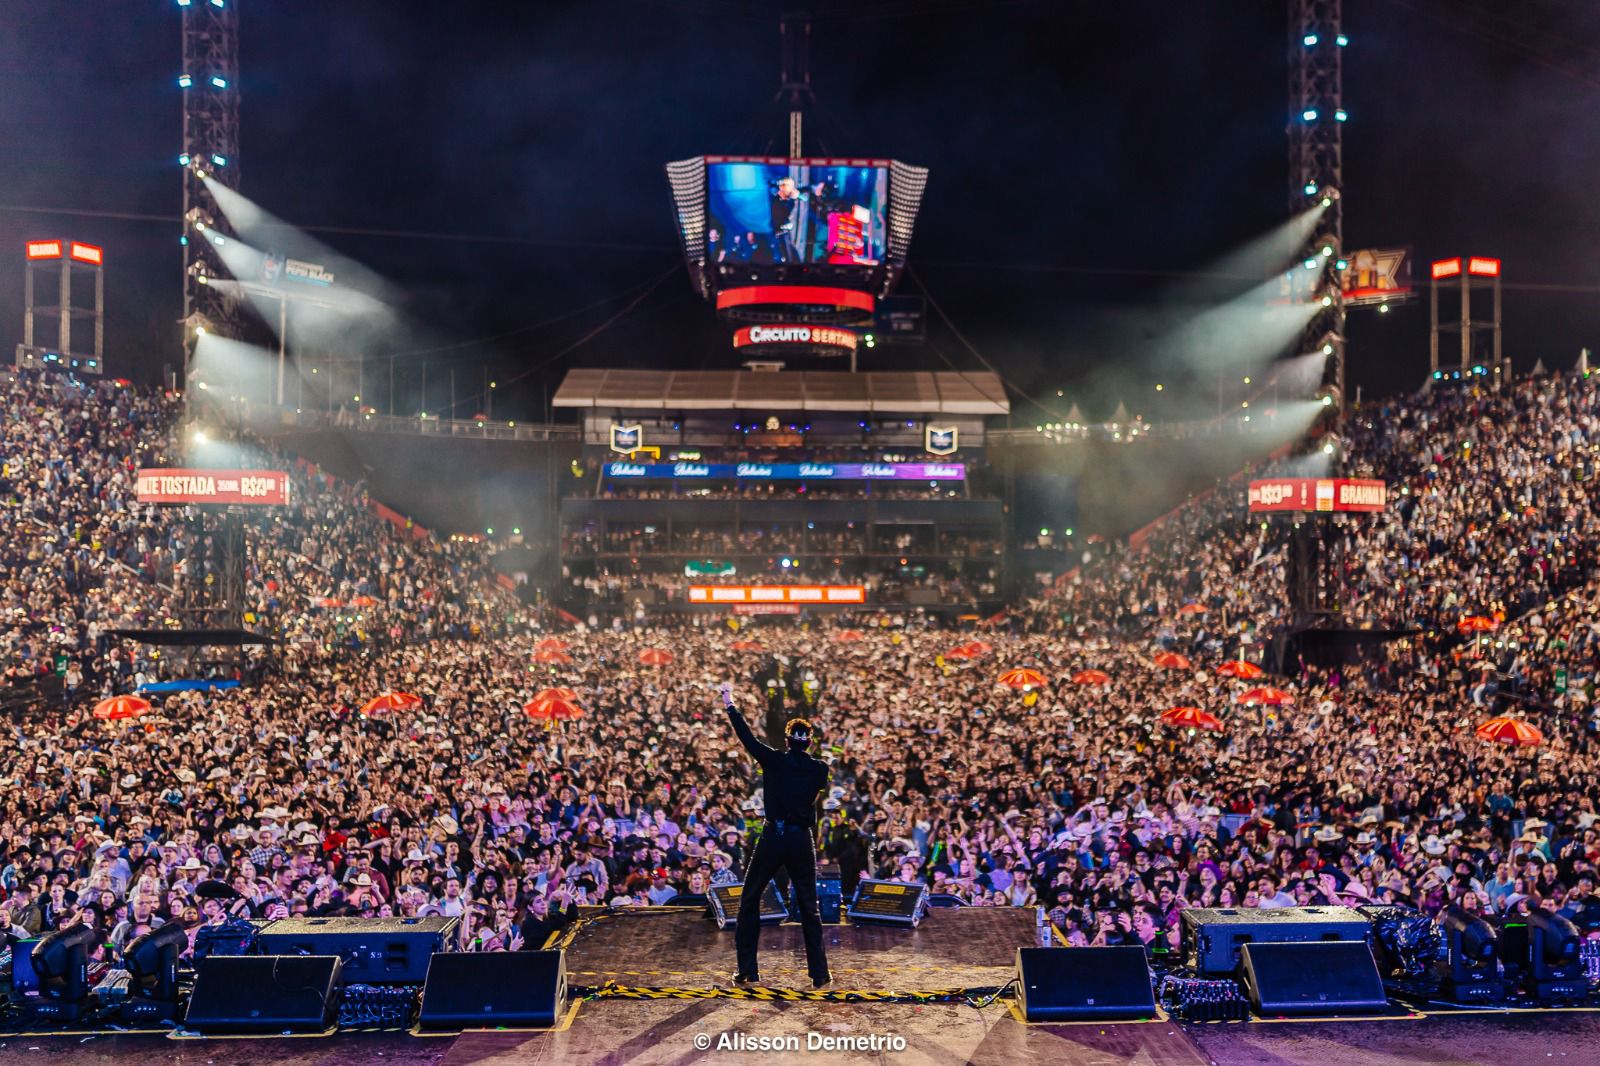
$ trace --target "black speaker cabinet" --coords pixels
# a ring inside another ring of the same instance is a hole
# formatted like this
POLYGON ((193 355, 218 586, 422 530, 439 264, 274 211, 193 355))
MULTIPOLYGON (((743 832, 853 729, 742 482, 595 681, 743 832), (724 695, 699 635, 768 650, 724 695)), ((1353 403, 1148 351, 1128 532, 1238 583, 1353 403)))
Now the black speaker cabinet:
POLYGON ((425 980, 432 955, 444 949, 447 940, 459 923, 458 918, 437 916, 420 918, 319 917, 277 920, 263 926, 258 935, 263 952, 282 955, 333 955, 342 959, 341 981, 345 983, 421 985, 425 980))
POLYGON ((1363 940, 1290 943, 1248 943, 1243 945, 1240 972, 1241 980, 1253 1008, 1261 1015, 1317 1015, 1382 1011, 1387 1008, 1387 997, 1372 952, 1363 940))
POLYGON ((841 873, 837 865, 822 865, 817 868, 816 877, 820 919, 824 924, 838 924, 841 918, 843 898, 841 873))
POLYGON ((1184 966, 1200 976, 1232 976, 1241 960, 1241 949, 1245 944, 1257 942, 1287 942, 1366 941, 1371 929, 1370 919, 1355 909, 1341 906, 1312 906, 1273 909, 1255 908, 1190 908, 1182 911, 1180 921, 1180 950, 1184 966))
POLYGON ((1145 952, 1140 945, 1105 947, 1058 948, 1018 947, 1016 959, 1019 1003, 1026 1021, 1112 1020, 1156 1017, 1154 994, 1145 952))
POLYGON ((564 950, 475 953, 439 953, 432 956, 421 1001, 419 1024, 422 1029, 502 1028, 553 1028, 566 998, 566 975, 564 950))
POLYGON ((333 1026, 338 1011, 340 959, 329 956, 221 956, 200 960, 184 1023, 186 1027, 207 1034, 301 1032, 321 1032, 333 1026))

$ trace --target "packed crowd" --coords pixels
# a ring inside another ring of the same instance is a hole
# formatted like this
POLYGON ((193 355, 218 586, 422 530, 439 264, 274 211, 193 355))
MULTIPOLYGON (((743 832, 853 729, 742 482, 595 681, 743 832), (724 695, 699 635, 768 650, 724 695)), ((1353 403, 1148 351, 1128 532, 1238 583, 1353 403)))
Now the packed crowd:
MULTIPOLYGON (((1138 550, 1098 546, 1073 577, 976 634, 940 630, 915 611, 742 628, 717 618, 548 629, 479 593, 477 559, 404 537, 366 511, 358 488, 309 485, 274 549, 252 553, 252 602, 273 625, 314 638, 255 686, 169 695, 133 723, 89 719, 86 702, 29 712, 0 771, 0 903, 16 936, 83 920, 103 926, 113 948, 155 922, 184 921, 193 932, 241 914, 456 914, 467 951, 539 946, 586 904, 700 903, 709 884, 737 879, 758 807, 752 767, 715 706, 714 685, 729 678, 753 722, 765 706, 756 673, 776 661, 813 676, 819 749, 833 765, 821 823, 822 850, 846 878, 896 876, 974 906, 1043 906, 1069 943, 1169 942, 1185 906, 1390 901, 1434 912, 1451 902, 1498 916, 1549 906, 1596 926, 1595 863, 1600 860, 1600 742, 1592 709, 1600 662, 1600 582, 1595 579, 1593 477, 1600 413, 1594 382, 1570 378, 1527 380, 1503 391, 1441 391, 1363 413, 1345 443, 1345 469, 1388 477, 1400 505, 1350 531, 1343 578, 1357 620, 1412 631, 1363 664, 1242 683, 1217 673, 1224 659, 1256 659, 1282 618, 1284 551, 1227 487, 1181 512, 1138 550), (400 619, 393 640, 337 640, 312 602, 367 595, 400 619), (1503 748, 1477 739, 1476 723, 1509 711, 1544 731, 1540 748, 1503 748), (535 692, 568 686, 584 715, 552 727, 523 713, 535 692), (1170 728, 1158 715, 1173 706, 1198 706, 1220 719, 1219 732, 1170 728), (366 700, 392 690, 420 696, 417 708, 363 715, 366 700), (1291 694, 1283 706, 1247 707, 1237 697, 1264 682, 1291 694), (1003 668, 1036 668, 1046 683, 1021 691, 995 685, 1003 668), (1468 613, 1493 620, 1486 636, 1456 633, 1468 613), (990 646, 972 658, 949 654, 976 635, 990 646), (216 879, 239 894, 234 904, 199 889, 216 879), (1157 652, 1182 652, 1193 665, 1156 666, 1157 652), (644 665, 646 649, 670 655, 666 665, 644 665)), ((23 518, 0 533, 8 568, 0 646, 10 664, 37 662, 57 646, 98 678, 79 695, 128 690, 140 678, 104 664, 145 654, 118 640, 90 641, 87 611, 167 610, 150 558, 182 525, 128 504, 127 472, 171 432, 166 400, 99 390, 64 396, 32 384, 12 388, 6 425, 6 502, 23 518)))

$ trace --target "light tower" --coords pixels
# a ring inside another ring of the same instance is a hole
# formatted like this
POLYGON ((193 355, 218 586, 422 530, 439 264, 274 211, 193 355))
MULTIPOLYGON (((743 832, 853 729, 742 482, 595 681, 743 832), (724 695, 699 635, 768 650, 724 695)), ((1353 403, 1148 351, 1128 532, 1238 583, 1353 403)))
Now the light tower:
POLYGON ((1289 66, 1288 116, 1290 207, 1292 216, 1320 204, 1323 214, 1301 258, 1318 272, 1315 285, 1306 287, 1307 296, 1320 305, 1307 325, 1299 350, 1303 353, 1330 349, 1323 383, 1337 389, 1337 405, 1345 404, 1345 310, 1337 264, 1345 253, 1342 222, 1342 128, 1347 116, 1342 100, 1342 54, 1348 42, 1342 28, 1342 0, 1289 0, 1289 66))
POLYGON ((183 316, 185 352, 190 352, 200 329, 236 337, 241 321, 233 299, 209 282, 228 274, 213 244, 233 234, 205 183, 207 178, 237 189, 239 180, 239 146, 238 25, 237 0, 175 0, 180 8, 182 39, 182 65, 176 80, 182 96, 182 140, 178 158, 182 174, 183 316))

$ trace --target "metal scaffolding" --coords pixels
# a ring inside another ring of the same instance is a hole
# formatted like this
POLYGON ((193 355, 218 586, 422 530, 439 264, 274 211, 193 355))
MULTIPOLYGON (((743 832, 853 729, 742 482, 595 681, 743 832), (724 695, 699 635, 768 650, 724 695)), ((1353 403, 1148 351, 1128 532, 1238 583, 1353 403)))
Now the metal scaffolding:
POLYGON ((1322 260, 1317 282, 1307 295, 1321 305, 1305 328, 1299 351, 1305 353, 1331 346, 1323 383, 1337 389, 1337 403, 1342 407, 1346 401, 1345 362, 1345 309, 1336 262, 1346 253, 1343 238, 1342 127, 1346 117, 1342 99, 1342 53, 1348 42, 1342 28, 1342 0, 1289 0, 1288 73, 1289 204, 1292 216, 1321 204, 1323 213, 1302 258, 1322 260), (1321 253, 1331 243, 1332 255, 1321 253))
POLYGON ((209 281, 229 276, 212 243, 218 235, 233 235, 206 184, 206 178, 236 190, 239 183, 239 64, 237 0, 179 0, 182 34, 182 65, 178 81, 182 96, 182 138, 180 155, 184 228, 182 239, 184 351, 191 352, 198 329, 238 337, 242 320, 234 299, 209 281))

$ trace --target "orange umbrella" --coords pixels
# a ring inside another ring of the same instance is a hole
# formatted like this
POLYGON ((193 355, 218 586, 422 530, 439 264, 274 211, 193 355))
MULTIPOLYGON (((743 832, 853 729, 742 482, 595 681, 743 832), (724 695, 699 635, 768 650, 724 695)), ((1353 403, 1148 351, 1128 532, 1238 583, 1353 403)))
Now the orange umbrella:
POLYGON ((544 651, 565 651, 569 645, 565 640, 555 637, 547 637, 538 641, 534 646, 535 652, 544 651))
POLYGON ((1465 616, 1457 623, 1457 630, 1463 634, 1490 632, 1498 628, 1498 623, 1491 618, 1483 616, 1465 616))
POLYGON ((1183 615, 1187 615, 1202 614, 1206 613, 1206 608, 1198 603, 1189 603, 1179 607, 1176 614, 1183 615))
POLYGON ((546 720, 551 722, 573 720, 580 718, 583 713, 582 708, 572 700, 553 695, 543 693, 524 705, 524 712, 532 720, 546 720))
POLYGON ((950 649, 943 653, 944 658, 949 659, 970 659, 975 656, 966 645, 961 645, 950 649))
POLYGON ((639 654, 638 658, 641 663, 648 666, 664 666, 669 664, 674 660, 674 656, 669 652, 659 649, 646 649, 639 654))
POLYGON ((93 707, 92 716, 97 719, 106 720, 120 720, 137 718, 151 711, 153 706, 148 700, 137 696, 125 695, 102 700, 93 707))
POLYGON ((730 650, 745 652, 751 652, 764 650, 764 646, 759 641, 751 640, 739 640, 733 642, 730 646, 730 650))
POLYGON ((546 649, 535 652, 533 657, 536 662, 551 664, 560 663, 572 663, 572 658, 559 649, 546 649))
POLYGON ((1501 716, 1490 719, 1479 726, 1476 732, 1481 739, 1501 744, 1523 746, 1537 746, 1543 743, 1544 739, 1539 729, 1526 721, 1514 718, 1501 716))
POLYGON ((1015 668, 1002 673, 997 679, 999 684, 1018 689, 1041 687, 1046 683, 1043 675, 1037 671, 1025 668, 1015 668))
POLYGON ((366 715, 408 710, 421 706, 423 701, 418 696, 403 692, 386 692, 370 700, 359 709, 361 714, 366 715))
POLYGON ((974 640, 962 646, 973 657, 979 657, 992 651, 992 645, 980 640, 974 640))
POLYGON ((1294 698, 1292 694, 1286 691, 1271 687, 1258 687, 1247 690, 1237 698, 1238 702, 1247 706, 1266 705, 1277 706, 1293 702, 1294 698))
POLYGON ((350 606, 363 607, 369 607, 377 605, 379 601, 373 597, 368 595, 354 597, 350 602, 350 606))
POLYGON ((854 629, 846 629, 835 633, 834 640, 838 642, 857 642, 864 639, 864 635, 860 630, 854 629))
POLYGON ((1224 725, 1219 718, 1199 708, 1190 706, 1178 706, 1162 712, 1159 717, 1166 724, 1179 728, 1203 729, 1209 731, 1221 731, 1224 725))
POLYGON ((553 687, 537 692, 534 697, 534 701, 549 697, 575 702, 579 699, 576 691, 567 687, 553 687))
POLYGON ((1227 661, 1217 668, 1217 674, 1231 677, 1241 680, 1253 680, 1264 676, 1264 670, 1258 665, 1242 660, 1227 661))
POLYGON ((1186 670, 1191 668, 1191 662, 1186 656, 1171 651, 1157 654, 1153 660, 1155 665, 1167 669, 1186 670))
POLYGON ((1072 683, 1079 685, 1101 685, 1109 683, 1111 679, 1109 674, 1101 670, 1095 669, 1083 669, 1074 674, 1071 679, 1072 683))

